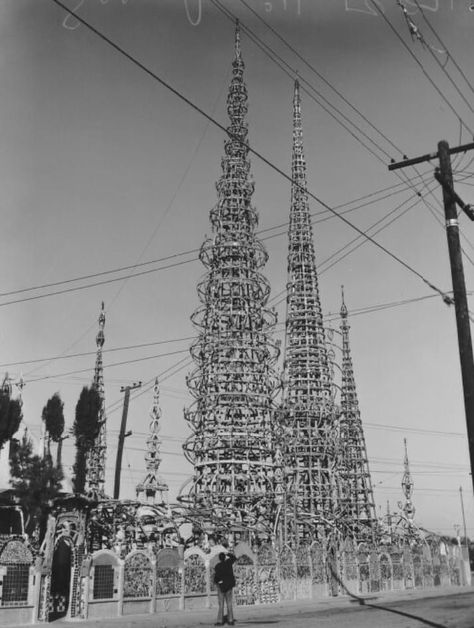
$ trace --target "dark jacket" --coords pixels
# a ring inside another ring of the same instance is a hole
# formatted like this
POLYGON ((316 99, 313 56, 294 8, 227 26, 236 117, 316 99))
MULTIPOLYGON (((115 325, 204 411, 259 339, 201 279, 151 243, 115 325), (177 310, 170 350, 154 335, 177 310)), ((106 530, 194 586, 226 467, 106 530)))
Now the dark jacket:
POLYGON ((221 591, 224 592, 228 591, 235 586, 235 579, 232 566, 236 559, 233 555, 229 554, 224 561, 221 561, 216 565, 215 570, 214 582, 220 586, 221 591))

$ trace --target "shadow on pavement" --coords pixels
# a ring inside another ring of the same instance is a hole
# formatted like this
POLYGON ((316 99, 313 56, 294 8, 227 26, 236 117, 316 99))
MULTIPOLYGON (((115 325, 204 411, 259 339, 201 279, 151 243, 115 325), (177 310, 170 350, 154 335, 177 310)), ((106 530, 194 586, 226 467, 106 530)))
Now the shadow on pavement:
POLYGON ((279 620, 239 620, 238 624, 241 625, 249 624, 250 625, 258 625, 275 624, 280 623, 279 620))
POLYGON ((370 605, 362 601, 361 604, 369 607, 382 610, 399 615, 412 619, 414 619, 418 621, 434 628, 448 628, 447 626, 426 619, 419 616, 398 610, 393 609, 370 603, 370 605))
POLYGON ((448 628, 447 626, 432 621, 419 616, 402 611, 367 602, 366 598, 361 597, 356 595, 349 590, 337 573, 333 570, 332 566, 330 566, 331 575, 351 598, 358 601, 359 605, 367 606, 368 607, 381 610, 399 615, 412 619, 414 619, 433 628, 448 628))

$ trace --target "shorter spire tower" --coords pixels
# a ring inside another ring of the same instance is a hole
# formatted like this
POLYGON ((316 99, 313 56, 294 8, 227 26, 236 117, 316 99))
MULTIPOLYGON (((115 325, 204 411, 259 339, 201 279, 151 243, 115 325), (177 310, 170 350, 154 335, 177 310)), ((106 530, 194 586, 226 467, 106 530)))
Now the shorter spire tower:
POLYGON ((161 429, 160 425, 161 411, 159 403, 159 387, 158 378, 156 378, 153 389, 154 393, 152 407, 150 413, 150 432, 146 442, 147 444, 147 452, 145 456, 146 470, 146 475, 144 481, 137 485, 136 490, 137 500, 142 493, 149 504, 154 504, 162 505, 168 502, 166 497, 169 489, 167 485, 158 474, 159 468, 162 460, 160 451, 162 442, 159 435, 161 429), (157 500, 157 493, 160 498, 157 500))
POLYGON ((97 350, 93 382, 91 387, 98 392, 101 402, 98 417, 98 434, 88 454, 86 482, 85 483, 85 493, 96 498, 101 498, 105 497, 105 473, 106 451, 106 424, 105 401, 105 394, 103 372, 103 363, 102 352, 105 339, 104 330, 106 318, 105 317, 104 302, 102 302, 98 321, 99 323, 99 330, 96 337, 96 342, 97 350))
POLYGON ((348 311, 344 301, 344 292, 342 287, 341 324, 340 329, 342 337, 342 363, 341 410, 339 422, 339 436, 340 448, 338 465, 339 471, 339 500, 341 521, 351 530, 355 537, 373 536, 376 524, 376 516, 374 499, 365 440, 359 407, 350 348, 349 336, 348 311))
POLYGON ((412 502, 412 498, 414 485, 410 470, 407 446, 407 439, 404 437, 404 447, 405 451, 404 462, 404 472, 401 484, 405 498, 405 503, 403 506, 403 512, 409 525, 413 525, 416 510, 412 502))

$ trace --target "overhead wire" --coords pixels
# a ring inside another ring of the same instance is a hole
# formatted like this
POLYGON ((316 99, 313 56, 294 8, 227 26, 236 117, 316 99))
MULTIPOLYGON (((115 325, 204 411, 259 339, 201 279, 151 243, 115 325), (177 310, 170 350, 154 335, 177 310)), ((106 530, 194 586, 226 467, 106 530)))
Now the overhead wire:
MULTIPOLYGON (((365 233, 372 231, 378 225, 386 220, 392 215, 400 210, 406 204, 415 197, 415 201, 411 204, 385 225, 376 230, 372 235, 376 235, 384 229, 391 225, 394 221, 399 219, 409 211, 419 204, 420 200, 419 195, 415 194, 406 199, 387 214, 375 222, 366 229, 365 233)), ((365 238, 357 245, 333 262, 329 264, 333 258, 339 255, 343 252, 350 246, 359 240, 362 236, 356 236, 328 257, 318 264, 318 275, 321 276, 336 264, 353 252, 366 242, 365 238)), ((275 306, 282 302, 287 297, 279 298, 283 295, 286 295, 286 286, 271 298, 270 302, 275 306)))
MULTIPOLYGON (((258 47, 286 74, 292 78, 297 75, 301 83, 302 82, 324 99, 326 103, 342 115, 340 111, 330 103, 305 79, 298 74, 298 72, 287 63, 269 46, 258 37, 251 29, 239 20, 241 27, 254 44, 258 47)), ((282 41, 321 79, 321 76, 314 67, 305 60, 281 35, 253 10, 249 8, 247 4, 241 0, 244 5, 255 15, 282 41)), ((234 22, 238 17, 227 8, 223 6, 220 0, 210 0, 228 19, 234 22)), ((324 106, 302 85, 303 91, 334 118, 339 122, 341 122, 324 106)), ((432 207, 421 193, 413 186, 407 183, 423 201, 431 213, 433 213, 432 207)), ((437 203, 441 205, 440 200, 434 196, 433 190, 429 188, 426 182, 422 181, 422 185, 433 197, 437 203)), ((401 181, 409 181, 408 176, 405 172, 401 173, 397 172, 396 174, 401 181)), ((372 140, 369 140, 375 145, 389 158, 391 157, 387 152, 372 140)), ((385 165, 385 162, 370 149, 367 150, 385 165)), ((461 249, 470 263, 474 266, 474 260, 461 249)), ((396 148, 398 152, 402 153, 401 149, 397 147, 393 142, 389 140, 391 145, 396 148)), ((361 132, 360 128, 345 116, 346 120, 352 124, 361 132)), ((421 176, 418 167, 412 166, 416 173, 421 176)), ((344 102, 349 102, 338 90, 338 95, 344 98, 344 102)), ((366 148, 368 147, 362 142, 359 142, 366 148)), ((346 125, 341 125, 347 130, 346 125)), ((353 108, 359 113, 359 109, 353 108)), ((383 134, 384 138, 389 139, 383 134)), ((381 132, 374 127, 379 133, 381 132)))
MULTIPOLYGON (((107 365, 107 368, 112 368, 118 366, 140 362, 147 361, 151 359, 155 359, 175 355, 182 353, 188 353, 188 348, 185 349, 148 356, 127 360, 122 361, 110 364, 107 365)), ((25 384, 29 384, 32 383, 62 376, 65 376, 87 372, 91 371, 90 367, 84 369, 80 369, 58 374, 50 375, 46 375, 39 377, 27 380, 25 380, 25 384)))
POLYGON ((442 91, 436 84, 425 69, 423 65, 404 40, 387 17, 374 0, 369 0, 377 12, 377 14, 381 16, 390 29, 402 44, 412 58, 422 71, 424 75, 435 90, 452 112, 453 112, 457 119, 461 120, 463 125, 473 138, 474 134, 471 128, 466 123, 442 91))
POLYGON ((307 59, 302 56, 289 42, 256 11, 244 0, 239 1, 256 17, 292 52, 325 84, 347 105, 358 115, 389 144, 398 152, 403 155, 402 151, 379 129, 352 103, 323 75, 319 72, 313 64, 309 63, 307 59))
MULTIPOLYGON (((178 90, 112 40, 75 12, 68 8, 59 0, 50 0, 65 11, 70 13, 88 29, 151 77, 195 111, 209 120, 218 128, 224 132, 232 139, 242 141, 233 135, 224 125, 220 123, 178 90)), ((436 286, 419 272, 394 253, 366 234, 359 228, 346 218, 342 216, 311 191, 306 189, 307 195, 333 213, 348 226, 365 237, 376 247, 417 277, 443 298, 447 297, 445 292, 436 286)), ((297 182, 293 181, 292 177, 286 173, 261 153, 250 146, 246 144, 247 149, 270 168, 291 183, 298 186, 297 182)))
MULTIPOLYGON (((335 93, 359 115, 378 133, 396 149, 400 154, 404 154, 400 148, 374 125, 338 90, 311 64, 274 28, 260 15, 245 2, 245 0, 240 0, 243 5, 254 15, 281 41, 319 78, 325 82, 335 93)), ((251 40, 267 54, 270 50, 270 58, 275 61, 271 54, 276 55, 279 60, 284 62, 294 75, 297 71, 293 69, 285 62, 247 26, 242 25, 251 40)), ((237 19, 235 15, 229 9, 225 8, 219 0, 211 0, 216 7, 220 9, 222 13, 231 19, 237 19)), ((423 202, 438 223, 439 225, 439 219, 436 215, 432 205, 413 186, 409 186, 422 197, 423 202)), ((398 172, 397 175, 400 180, 408 180, 408 175, 404 172, 398 172)), ((429 194, 432 195, 436 203, 441 207, 441 201, 434 195, 433 190, 429 190, 429 194)), ((474 266, 474 260, 462 249, 463 252, 470 263, 474 266)), ((298 78, 312 89, 315 89, 303 77, 298 78)), ((472 248, 472 245, 463 233, 462 237, 472 248)), ((287 74, 289 73, 277 61, 277 65, 287 74)), ((390 157, 380 146, 376 144, 380 150, 390 157)), ((419 174, 419 168, 412 166, 415 171, 419 174)), ((311 97, 313 96, 303 87, 304 91, 311 97)), ((326 98, 325 101, 329 106, 332 106, 326 98)), ((321 106, 320 102, 312 98, 316 102, 321 106)), ((422 183, 423 187, 427 187, 426 183, 422 183)), ((460 122, 462 129, 462 120, 458 118, 460 122)), ((442 227, 444 231, 444 224, 441 223, 442 227)), ((380 160, 379 156, 375 156, 380 160)), ((337 108, 334 109, 339 112, 337 108)))
MULTIPOLYGON (((210 121, 206 121, 205 126, 201 135, 191 154, 189 161, 181 176, 177 186, 172 196, 163 213, 160 217, 139 256, 136 263, 139 263, 155 237, 158 230, 171 209, 191 169, 195 159, 199 151, 203 141, 210 126, 210 121)), ((224 90, 225 82, 223 79, 221 87, 210 114, 214 115, 224 90)), ((119 297, 129 278, 126 278, 113 298, 112 303, 119 297)), ((228 76, 229 72, 227 69, 224 78, 228 76)))
POLYGON ((448 58, 454 65, 462 77, 465 81, 472 93, 474 94, 474 86, 465 74, 462 69, 456 61, 446 45, 432 25, 430 20, 428 20, 425 12, 422 7, 417 0, 415 0, 416 5, 420 11, 423 18, 428 27, 438 40, 441 45, 446 52, 448 58))
MULTIPOLYGON (((5 363, 0 364, 0 368, 36 363, 54 360, 94 356, 96 355, 96 351, 89 351, 80 353, 52 356, 41 358, 36 358, 28 360, 23 360, 5 363)), ((102 354, 120 351, 130 350, 171 343, 188 341, 194 339, 194 336, 188 336, 179 338, 141 343, 119 347, 114 347, 102 350, 102 354)))
MULTIPOLYGON (((425 296, 380 304, 357 309, 351 310, 350 315, 352 317, 384 310, 434 298, 438 295, 431 294, 425 296)), ((176 374, 184 368, 193 364, 192 359, 186 356, 157 375, 160 383, 176 374)), ((152 377, 149 381, 145 383, 141 389, 135 393, 132 393, 132 399, 143 395, 153 388, 155 377, 152 377)), ((109 367, 127 364, 133 362, 138 362, 157 357, 165 357, 174 353, 171 353, 137 359, 138 360, 124 361, 116 364, 106 365, 109 367)), ((122 400, 120 399, 107 406, 106 411, 109 413, 116 410, 121 406, 122 400)), ((327 323, 340 319, 339 313, 329 314, 324 317, 327 323)), ((90 368, 63 374, 57 374, 51 378, 65 376, 79 372, 90 372, 90 368)), ((49 378, 46 377, 28 381, 31 383, 49 378)), ((181 351, 186 353, 188 349, 181 351)))
MULTIPOLYGON (((293 80, 295 76, 298 76, 300 81, 302 90, 324 110, 370 153, 378 160, 385 165, 385 160, 356 135, 357 134, 346 125, 352 125, 356 131, 383 153, 386 159, 391 159, 391 155, 387 152, 339 109, 336 106, 329 102, 327 98, 292 67, 274 50, 253 32, 249 27, 239 20, 240 27, 250 40, 266 55, 288 76, 293 80), (346 122, 343 122, 335 115, 331 109, 335 111, 346 122)), ((237 18, 234 13, 227 8, 223 6, 220 0, 211 0, 215 7, 231 21, 235 22, 237 18)))
MULTIPOLYGON (((41 289, 63 285, 91 278, 96 278, 101 277, 131 269, 143 267, 173 258, 184 256, 193 253, 199 253, 199 248, 189 250, 176 253, 160 258, 127 266, 122 266, 86 275, 81 275, 54 282, 39 284, 31 286, 0 293, 0 297, 8 296, 28 292, 32 292, 41 289)), ((400 182, 334 206, 334 209, 340 209, 357 202, 363 201, 367 199, 372 199, 353 207, 342 213, 350 213, 389 198, 405 191, 406 185, 404 182, 400 182), (387 192, 387 194, 380 196, 381 194, 387 192)), ((324 209, 317 212, 312 212, 310 216, 322 216, 326 215, 326 217, 312 223, 317 224, 337 217, 328 210, 324 209)), ((280 229, 289 225, 289 220, 285 222, 258 230, 255 235, 261 235, 276 229, 280 229)), ((141 276, 141 274, 126 275, 126 279, 137 276, 141 276)), ((287 231, 283 231, 271 237, 285 235, 287 231)), ((93 283, 83 287, 94 287, 98 284, 93 283)), ((195 257, 188 261, 197 261, 199 257, 195 257)), ((50 296, 63 293, 61 292, 53 292, 50 296)), ((114 281, 118 281, 124 277, 114 278, 114 281)), ((153 269, 157 272, 164 268, 153 269)), ((419 179, 418 175, 412 179, 419 179)), ((101 285, 108 283, 104 281, 101 285)))
POLYGON ((54 287, 79 281, 101 277, 107 275, 143 267, 176 258, 198 253, 199 252, 199 248, 184 251, 159 258, 126 266, 119 267, 85 275, 81 275, 63 280, 47 283, 39 284, 25 288, 12 290, 0 293, 0 297, 10 296, 41 289, 54 287))
MULTIPOLYGON (((418 27, 411 18, 407 14, 403 2, 398 0, 398 3, 404 13, 406 19, 411 33, 413 28, 416 29, 416 38, 430 53, 439 67, 448 79, 471 112, 474 113, 474 110, 462 91, 441 62, 433 50, 432 46, 428 43, 418 27)), ((447 54, 447 50, 440 51, 436 50, 437 53, 447 54)), ((421 8, 417 1, 415 0, 416 5, 421 12, 423 13, 421 8)))

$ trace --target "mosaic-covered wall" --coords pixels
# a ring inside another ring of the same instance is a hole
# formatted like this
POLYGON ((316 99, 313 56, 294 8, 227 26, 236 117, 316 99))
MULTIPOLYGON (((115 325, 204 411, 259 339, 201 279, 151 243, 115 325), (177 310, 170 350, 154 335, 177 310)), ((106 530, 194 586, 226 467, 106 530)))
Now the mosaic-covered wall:
MULTIPOLYGON (((144 613, 161 613, 170 610, 214 607, 218 602, 213 576, 219 553, 225 549, 222 545, 194 546, 158 547, 156 543, 146 543, 125 553, 121 544, 119 553, 113 544, 103 543, 103 548, 91 551, 88 545, 86 511, 78 506, 60 511, 50 519, 45 539, 39 551, 35 551, 21 535, 0 538, 0 625, 53 621, 59 618, 97 618, 144 613)), ((297 552, 286 546, 278 549, 270 542, 254 548, 242 542, 236 545, 234 570, 236 578, 235 605, 270 604, 289 600, 322 598, 326 596, 347 595, 357 596, 395 590, 467 584, 467 570, 460 546, 445 543, 439 539, 430 539, 413 546, 356 544, 349 540, 337 545, 332 541, 325 545, 320 542, 300 546, 297 552)))

